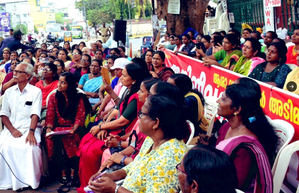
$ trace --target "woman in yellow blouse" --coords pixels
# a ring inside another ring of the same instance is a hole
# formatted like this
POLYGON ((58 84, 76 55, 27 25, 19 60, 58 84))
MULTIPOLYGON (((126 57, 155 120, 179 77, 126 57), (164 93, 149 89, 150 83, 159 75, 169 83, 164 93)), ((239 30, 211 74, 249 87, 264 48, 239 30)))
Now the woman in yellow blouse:
POLYGON ((162 192, 173 193, 178 191, 179 184, 178 179, 178 173, 176 169, 176 166, 182 159, 187 150, 186 146, 183 140, 190 134, 184 118, 180 102, 163 95, 156 94, 148 97, 144 105, 139 113, 139 126, 141 132, 148 136, 145 140, 139 154, 137 156, 134 161, 122 169, 109 174, 104 174, 101 178, 95 179, 99 174, 99 173, 92 176, 89 182, 89 188, 91 188, 93 192, 119 192, 117 193, 128 192, 140 193, 147 192, 162 192), (120 180, 125 178, 124 182, 122 186, 116 185, 114 181, 120 180))

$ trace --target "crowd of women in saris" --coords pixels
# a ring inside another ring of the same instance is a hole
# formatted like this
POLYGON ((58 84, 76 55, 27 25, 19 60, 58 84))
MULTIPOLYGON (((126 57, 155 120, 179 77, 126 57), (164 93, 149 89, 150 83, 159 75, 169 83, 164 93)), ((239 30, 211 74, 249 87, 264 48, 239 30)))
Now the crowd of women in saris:
MULTIPOLYGON (((221 126, 213 129, 215 135, 209 137, 205 136, 209 123, 204 116, 204 98, 201 93, 193 89, 191 80, 187 75, 174 73, 172 69, 165 66, 165 55, 163 51, 148 50, 139 58, 131 58, 125 55, 125 47, 104 49, 100 40, 91 44, 91 50, 82 42, 71 47, 69 42, 65 42, 62 49, 56 44, 49 51, 45 44, 34 50, 27 50, 18 56, 16 52, 11 53, 7 48, 3 53, 2 72, 7 74, 2 83, 2 94, 13 84, 10 73, 20 61, 26 61, 34 65, 35 73, 30 83, 42 89, 42 102, 43 106, 40 126, 44 128, 44 146, 49 163, 56 163, 44 168, 45 172, 55 170, 59 172, 60 190, 76 187, 78 192, 196 192, 234 192, 239 189, 245 192, 272 192, 272 180, 271 167, 275 158, 277 139, 273 128, 267 120, 259 104, 261 93, 258 83, 248 78, 240 78, 234 84, 229 86, 217 101, 218 105, 217 114, 228 121, 221 126), (199 136, 196 146, 188 151, 186 144, 191 133, 190 124, 195 127, 195 136, 199 136), (108 69, 110 80, 103 78, 101 72, 104 67, 108 69)), ((174 52, 203 58, 204 66, 217 65, 249 76, 282 87, 290 69, 285 63, 284 44, 280 41, 271 43, 275 38, 274 32, 266 33, 265 40, 267 56, 264 60, 260 44, 253 34, 240 46, 240 38, 237 30, 232 30, 224 37, 219 33, 214 33, 212 37, 206 36, 197 36, 194 44, 192 38, 192 33, 181 36, 170 36, 175 43, 159 45, 159 49, 175 44, 174 52), (205 46, 211 41, 217 44, 210 47, 205 46), (192 45, 197 45, 194 51, 192 45)))
POLYGON ((297 94, 299 93, 299 89, 288 89, 287 84, 291 81, 298 83, 298 75, 299 68, 295 68, 299 65, 299 60, 298 56, 299 50, 299 30, 295 29, 291 38, 292 44, 291 42, 287 43, 288 47, 286 46, 286 42, 278 37, 276 33, 272 31, 265 32, 262 39, 260 32, 246 28, 240 33, 238 30, 232 29, 227 32, 223 31, 218 32, 214 32, 211 36, 199 34, 194 38, 194 31, 190 31, 186 34, 179 36, 169 34, 165 35, 165 41, 157 47, 162 50, 165 48, 172 50, 176 53, 179 53, 193 57, 203 61, 204 66, 210 67, 209 66, 214 65, 225 68, 232 71, 255 79, 297 94))

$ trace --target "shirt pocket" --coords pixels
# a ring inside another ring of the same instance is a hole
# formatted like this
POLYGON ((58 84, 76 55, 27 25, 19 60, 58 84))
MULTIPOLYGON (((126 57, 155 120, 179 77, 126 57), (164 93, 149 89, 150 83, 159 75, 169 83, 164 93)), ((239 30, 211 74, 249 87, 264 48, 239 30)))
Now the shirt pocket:
POLYGON ((33 107, 29 105, 25 105, 22 111, 22 115, 25 117, 30 117, 31 111, 31 107, 33 107))

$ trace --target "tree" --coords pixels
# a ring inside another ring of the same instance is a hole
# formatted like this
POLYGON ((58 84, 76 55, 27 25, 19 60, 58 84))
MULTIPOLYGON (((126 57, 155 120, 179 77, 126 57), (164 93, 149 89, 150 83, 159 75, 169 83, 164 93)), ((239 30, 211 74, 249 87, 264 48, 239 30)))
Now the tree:
POLYGON ((34 27, 34 33, 38 34, 39 32, 37 27, 36 26, 35 24, 34 27))
POLYGON ((26 27, 24 24, 18 24, 15 28, 14 30, 21 30, 21 32, 25 35, 27 35, 28 31, 27 25, 26 27))
POLYGON ((176 15, 167 13, 168 3, 169 0, 157 0, 157 14, 159 19, 163 19, 166 20, 167 24, 167 31, 170 33, 179 34, 183 34, 185 30, 189 27, 191 27, 198 31, 200 33, 204 32, 203 31, 203 23, 204 25, 206 7, 208 6, 209 0, 180 0, 180 14, 176 15))
POLYGON ((56 23, 58 23, 63 24, 64 22, 64 14, 59 12, 60 13, 55 13, 55 17, 56 23))

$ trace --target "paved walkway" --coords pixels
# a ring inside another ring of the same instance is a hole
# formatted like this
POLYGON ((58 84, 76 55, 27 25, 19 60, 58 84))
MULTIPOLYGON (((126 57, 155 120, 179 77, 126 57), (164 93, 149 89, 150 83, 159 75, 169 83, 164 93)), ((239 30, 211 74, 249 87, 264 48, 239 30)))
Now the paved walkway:
MULTIPOLYGON (((26 189, 20 192, 25 193, 38 193, 51 192, 56 193, 58 188, 60 187, 59 181, 56 181, 52 183, 42 189, 33 190, 31 189, 26 189)), ((16 191, 10 190, 0 190, 0 193, 16 193, 16 191)), ((68 193, 75 193, 77 192, 75 188, 74 188, 68 193)))

